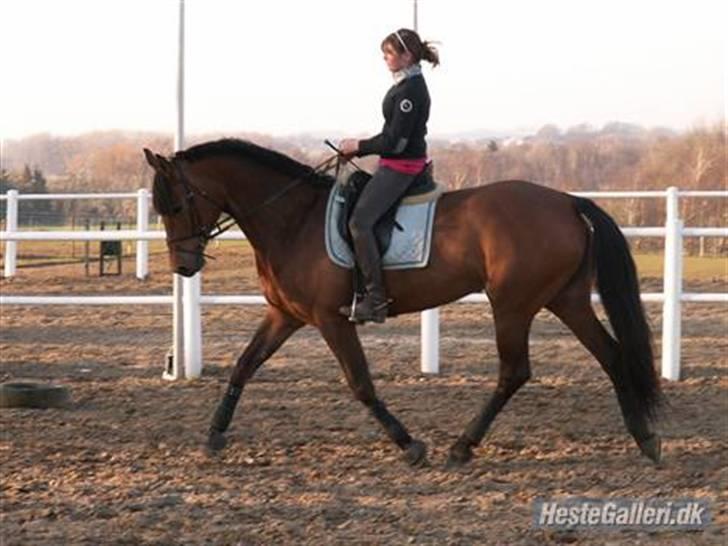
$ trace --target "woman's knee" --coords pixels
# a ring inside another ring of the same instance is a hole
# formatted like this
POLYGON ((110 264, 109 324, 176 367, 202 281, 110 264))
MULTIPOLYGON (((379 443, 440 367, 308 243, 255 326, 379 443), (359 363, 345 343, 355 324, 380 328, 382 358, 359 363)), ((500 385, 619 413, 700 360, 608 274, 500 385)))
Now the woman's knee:
POLYGON ((357 237, 363 235, 365 235, 372 232, 373 228, 370 219, 363 215, 353 214, 348 223, 349 229, 353 237, 357 237))

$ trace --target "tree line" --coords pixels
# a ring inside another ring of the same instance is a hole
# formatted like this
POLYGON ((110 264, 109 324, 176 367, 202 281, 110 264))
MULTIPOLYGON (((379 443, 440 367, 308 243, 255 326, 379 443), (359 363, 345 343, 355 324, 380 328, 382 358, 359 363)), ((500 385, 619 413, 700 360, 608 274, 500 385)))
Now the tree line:
MULTIPOLYGON (((526 179, 563 191, 630 190, 663 190, 671 185, 686 190, 727 189, 726 133, 721 125, 705 126, 678 133, 663 129, 648 130, 634 125, 613 123, 597 129, 582 125, 563 130, 549 124, 531 135, 513 139, 489 139, 453 141, 430 138, 430 155, 434 162, 436 178, 452 190, 486 184, 499 180, 526 179)), ((172 153, 172 138, 159 134, 110 131, 70 137, 38 135, 18 141, 6 141, 1 192, 14 185, 21 191, 88 192, 131 191, 151 186, 151 172, 143 158, 142 147, 149 147, 164 153, 172 153)), ((652 226, 664 224, 664 200, 649 199, 607 200, 603 204, 623 225, 652 226)), ((234 135, 280 151, 314 165, 331 152, 314 137, 276 138, 266 135, 241 133, 234 135)), ((59 202, 48 205, 62 222, 79 213, 117 219, 135 216, 135 205, 133 201, 59 202)), ((681 213, 686 225, 719 226, 728 224, 728 213, 724 199, 687 198, 681 200, 681 213)), ((221 135, 198 135, 188 141, 189 145, 216 138, 221 135)), ((374 162, 370 159, 363 164, 372 168, 374 162)))

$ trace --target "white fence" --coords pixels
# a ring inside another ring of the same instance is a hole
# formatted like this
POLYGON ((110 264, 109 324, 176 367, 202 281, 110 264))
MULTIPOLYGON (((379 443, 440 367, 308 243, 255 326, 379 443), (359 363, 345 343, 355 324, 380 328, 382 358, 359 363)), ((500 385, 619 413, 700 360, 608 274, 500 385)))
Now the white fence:
MULTIPOLYGON (((143 280, 148 274, 148 240, 164 240, 164 231, 148 231, 149 203, 150 193, 142 189, 135 193, 99 194, 19 194, 15 189, 0 197, 7 201, 6 230, 0 233, 0 241, 5 241, 5 277, 16 275, 17 241, 71 241, 136 240, 136 276, 143 280), (40 199, 137 199, 137 229, 122 231, 18 231, 18 201, 40 199)), ((679 380, 680 373, 681 302, 728 302, 728 293, 682 293, 682 263, 683 237, 728 237, 728 228, 716 227, 685 228, 680 218, 678 205, 680 197, 728 198, 728 191, 680 191, 673 186, 664 191, 612 192, 582 192, 574 194, 592 198, 664 198, 666 202, 666 222, 664 227, 622 228, 626 237, 659 237, 665 240, 663 293, 642 293, 643 302, 663 302, 662 347, 662 376, 671 380, 679 380)), ((265 304, 264 297, 257 295, 199 295, 199 275, 195 281, 181 286, 175 278, 174 296, 16 296, 0 295, 0 305, 46 305, 50 304, 91 305, 121 304, 126 305, 171 304, 175 306, 175 320, 174 329, 181 325, 184 351, 175 356, 175 368, 168 378, 195 378, 201 374, 201 351, 200 304, 265 304)), ((439 317, 437 308, 422 312, 421 357, 421 368, 424 373, 439 373, 439 317)), ((465 303, 487 302, 486 294, 472 294, 458 301, 465 303)), ((244 235, 239 231, 228 231, 220 239, 244 239, 244 235)))

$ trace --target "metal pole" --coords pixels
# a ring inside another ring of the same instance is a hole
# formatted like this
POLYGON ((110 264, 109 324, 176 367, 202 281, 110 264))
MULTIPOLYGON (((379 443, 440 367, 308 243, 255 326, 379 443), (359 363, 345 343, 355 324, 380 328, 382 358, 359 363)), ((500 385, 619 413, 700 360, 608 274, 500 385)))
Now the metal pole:
MULTIPOLYGON (((421 372, 428 374, 439 374, 439 308, 434 308, 421 312, 421 372)), ((413 0, 413 30, 418 33, 418 0, 413 0)))
MULTIPOLYGON (((183 327, 182 346, 185 378, 190 379, 198 378, 201 374, 202 362, 202 353, 200 295, 200 273, 182 279, 182 323, 183 327)), ((178 124, 175 150, 181 150, 184 146, 184 92, 185 76, 184 71, 185 65, 184 54, 185 38, 184 40, 185 30, 184 0, 180 0, 178 64, 178 83, 177 87, 178 99, 178 124)))
MULTIPOLYGON (((188 356, 186 352, 187 344, 185 326, 186 322, 191 325, 191 321, 185 321, 186 312, 184 303, 186 291, 194 292, 185 278, 174 273, 173 278, 173 344, 171 353, 172 363, 166 363, 163 378, 173 380, 184 378, 187 365, 188 356)), ((174 151, 184 149, 184 39, 185 11, 184 0, 179 0, 178 25, 177 72, 176 100, 177 104, 177 111, 176 130, 174 136, 174 151)))
MULTIPOLYGON (((6 231, 11 234, 17 231, 18 217, 18 190, 7 190, 6 211, 6 231)), ((17 248, 17 242, 9 240, 5 243, 4 277, 8 278, 15 276, 16 272, 17 248)))
POLYGON ((182 150, 184 146, 184 59, 185 23, 185 7, 184 0, 179 0, 178 31, 177 85, 176 89, 177 93, 177 123, 174 144, 174 151, 182 150))

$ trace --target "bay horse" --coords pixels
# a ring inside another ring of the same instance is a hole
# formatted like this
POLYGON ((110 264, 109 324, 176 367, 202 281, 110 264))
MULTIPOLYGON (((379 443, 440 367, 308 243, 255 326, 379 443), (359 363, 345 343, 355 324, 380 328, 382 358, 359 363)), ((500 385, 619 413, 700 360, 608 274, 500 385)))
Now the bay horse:
MULTIPOLYGON (((437 204, 430 261, 423 269, 385 271, 386 292, 393 300, 388 313, 393 316, 441 306, 473 292, 485 291, 492 307, 499 364, 497 386, 449 450, 448 464, 460 465, 469 461, 493 421, 511 396, 531 378, 528 339, 533 317, 544 307, 557 316, 597 360, 613 384, 626 427, 644 455, 658 463, 662 446, 655 426, 662 397, 653 359, 651 334, 642 305, 635 266, 627 242, 613 219, 591 201, 524 181, 506 181, 444 193, 437 204), (590 302, 590 291, 596 283, 613 333, 609 333, 597 318, 590 302)), ((224 212, 242 229, 252 246, 263 293, 268 303, 265 316, 233 369, 226 392, 214 413, 206 448, 215 453, 226 445, 225 434, 245 384, 291 335, 307 323, 317 328, 337 359, 355 399, 366 405, 411 466, 426 461, 426 445, 413 437, 377 396, 356 327, 337 311, 352 300, 352 272, 332 263, 325 250, 324 219, 328 194, 335 179, 280 153, 236 138, 198 144, 169 158, 144 149, 146 159, 154 170, 153 205, 163 219, 172 271, 189 277, 204 268, 206 243, 224 228, 219 221, 224 212)))

